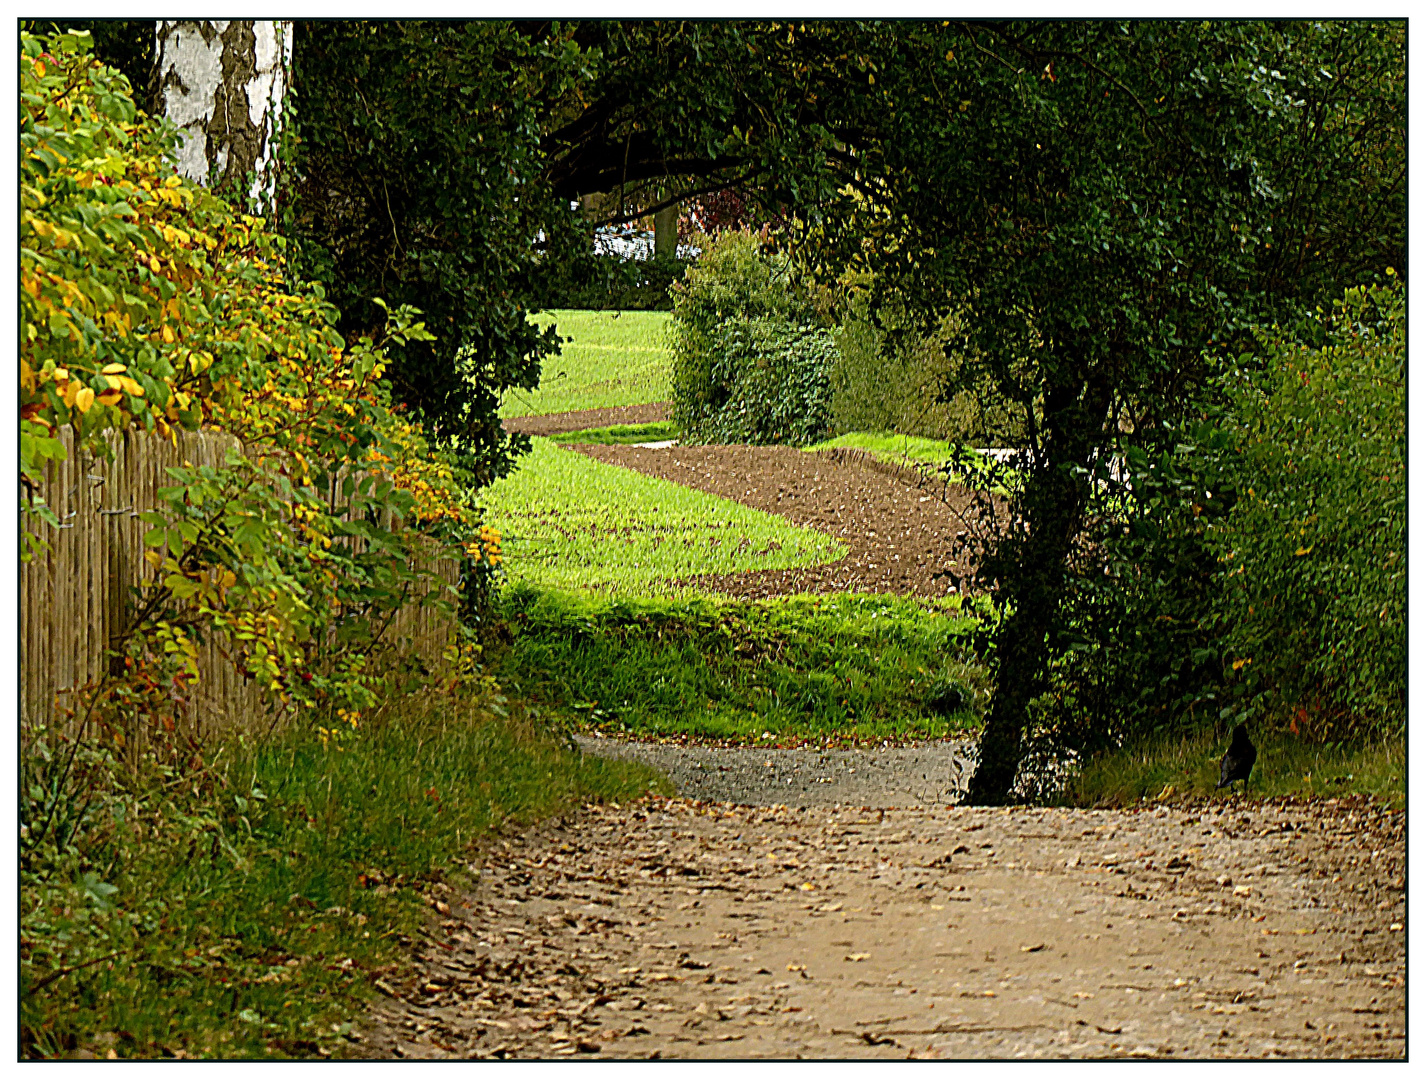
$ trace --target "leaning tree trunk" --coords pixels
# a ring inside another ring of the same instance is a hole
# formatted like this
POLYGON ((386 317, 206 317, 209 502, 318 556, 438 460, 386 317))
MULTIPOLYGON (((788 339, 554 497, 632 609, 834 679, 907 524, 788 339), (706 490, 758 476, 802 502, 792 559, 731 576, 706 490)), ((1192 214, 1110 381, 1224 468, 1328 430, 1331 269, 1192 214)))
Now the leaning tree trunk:
POLYGON ((235 196, 237 201, 263 213, 272 210, 276 189, 284 101, 291 85, 293 25, 290 20, 271 21, 235 20, 191 21, 160 20, 157 24, 155 110, 164 113, 180 128, 179 170, 184 176, 235 196))
POLYGON ((1005 595, 1012 607, 996 638, 996 690, 980 742, 978 764, 964 799, 971 805, 998 805, 1009 801, 1023 754, 1030 702, 1042 692, 1071 552, 1082 524, 1089 491, 1083 470, 1089 466, 1103 429, 1110 398, 1108 380, 1099 371, 1086 382, 1072 374, 1046 389, 1043 426, 1044 460, 1027 479, 1022 499, 1028 531, 1002 544, 1003 553, 997 553, 1005 595))

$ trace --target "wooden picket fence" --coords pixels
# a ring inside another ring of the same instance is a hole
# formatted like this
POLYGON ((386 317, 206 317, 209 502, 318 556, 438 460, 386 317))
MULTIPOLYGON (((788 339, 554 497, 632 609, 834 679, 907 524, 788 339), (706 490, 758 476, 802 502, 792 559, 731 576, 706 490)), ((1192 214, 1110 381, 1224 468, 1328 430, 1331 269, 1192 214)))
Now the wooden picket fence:
MULTIPOLYGON (((139 520, 140 513, 159 508, 158 489, 174 485, 169 466, 221 466, 229 450, 240 445, 235 437, 215 432, 179 433, 176 446, 163 439, 134 430, 112 434, 113 461, 94 460, 75 448, 71 430, 61 433, 68 453, 65 461, 49 463, 42 495, 61 521, 60 529, 26 518, 24 526, 49 545, 20 569, 21 717, 26 727, 52 722, 76 691, 100 678, 109 662, 107 652, 124 632, 133 599, 132 589, 155 573, 144 560, 142 538, 151 526, 139 520)), ((223 655, 224 642, 212 638, 199 650, 199 679, 186 720, 197 737, 267 731, 272 719, 263 691, 223 655)), ((452 617, 413 598, 395 617, 384 638, 436 668, 453 630, 452 617)), ((458 566, 449 559, 427 563, 446 584, 455 584, 458 566)))

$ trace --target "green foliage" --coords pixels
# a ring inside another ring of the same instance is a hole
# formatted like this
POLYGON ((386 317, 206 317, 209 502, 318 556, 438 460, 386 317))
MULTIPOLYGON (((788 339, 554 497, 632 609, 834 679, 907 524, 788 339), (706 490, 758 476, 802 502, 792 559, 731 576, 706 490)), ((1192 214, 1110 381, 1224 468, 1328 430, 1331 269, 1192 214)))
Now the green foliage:
POLYGON ((959 350, 964 333, 959 312, 948 313, 936 329, 924 334, 892 298, 873 318, 865 290, 853 290, 836 335, 839 356, 831 374, 833 430, 840 432, 885 431, 998 448, 1023 439, 1023 424, 1018 407, 1000 399, 978 366, 967 365, 959 350))
POLYGON ((1321 322, 1322 348, 1305 347, 1279 331, 1264 334, 1262 365, 1245 356, 1226 378, 1225 449, 1206 464, 1220 474, 1219 486, 1237 494, 1231 510, 1208 530, 1206 543, 1221 563, 1222 594, 1208 624, 1262 706, 1283 718, 1295 708, 1315 732, 1340 737, 1342 725, 1377 724, 1392 730, 1404 723, 1406 690, 1406 320, 1403 288, 1350 289, 1321 322))
POLYGON ((561 338, 561 352, 544 360, 538 388, 530 391, 511 390, 503 398, 500 415, 507 418, 668 401, 671 357, 667 342, 668 315, 660 312, 621 311, 612 312, 559 309, 535 316, 535 322, 543 329, 552 328, 561 338))
POLYGON ((1219 732, 1250 718, 1265 732, 1285 727, 1304 739, 1333 740, 1395 732, 1405 716, 1404 313, 1400 288, 1352 290, 1306 335, 1321 347, 1303 344, 1279 329, 1261 333, 1262 357, 1243 355, 1231 361, 1196 421, 1172 429, 1175 447, 1152 457, 1132 447, 1123 464, 1127 474, 1102 553, 1103 573, 1078 580, 1065 596, 1070 626, 1052 673, 1043 726, 1056 742, 1092 754, 1186 737, 1206 724, 1219 732))
POLYGON ((731 231, 708 243, 699 262, 676 290, 672 321, 674 349, 673 402, 675 421, 687 439, 701 442, 806 444, 826 434, 830 421, 830 374, 838 356, 831 331, 820 326, 813 303, 796 279, 787 256, 763 254, 756 237, 747 232, 731 231))
POLYGON ((534 35, 509 22, 363 21, 302 22, 295 51, 295 83, 301 88, 295 209, 291 222, 306 270, 323 282, 342 314, 342 333, 371 332, 385 320, 372 297, 420 306, 439 338, 394 348, 390 375, 396 398, 422 419, 432 437, 453 440, 482 484, 506 472, 523 441, 502 433, 497 408, 507 389, 534 390, 542 361, 558 352, 557 336, 527 319, 540 262, 554 253, 570 258, 589 246, 589 230, 564 200, 552 197, 545 176, 540 134, 566 94, 588 75, 588 59, 565 28, 534 35), (543 232, 545 253, 535 244, 543 232))
POLYGON ((691 261, 677 258, 621 259, 612 255, 594 259, 547 260, 538 281, 536 296, 539 306, 597 310, 669 311, 672 307, 671 287, 682 279, 691 261))
POLYGON ((1385 186, 1366 182, 1368 153, 1350 147, 1351 115, 1388 160, 1401 139, 1400 83, 1383 70, 1403 71, 1399 37, 1390 26, 1340 23, 1326 29, 1302 24, 1028 21, 858 26, 865 47, 828 63, 817 105, 848 145, 841 198, 804 215, 809 254, 827 278, 870 274, 873 311, 894 301, 916 316, 928 336, 954 311, 963 319, 965 365, 1003 400, 1020 405, 1028 469, 979 564, 981 579, 1008 612, 997 646, 997 689, 971 798, 1003 800, 1013 783, 1033 702, 1076 642, 1065 600, 1104 571, 1089 554, 1110 538, 1100 526, 1117 527, 1110 464, 1133 447, 1153 458, 1171 449, 1210 370, 1205 353, 1249 345, 1248 327, 1320 297, 1331 273, 1312 279, 1308 293, 1268 266, 1283 253, 1283 239, 1315 223, 1331 234, 1338 271, 1354 257, 1371 262, 1401 241, 1396 174, 1385 186), (1355 190, 1372 208, 1358 217, 1316 213, 1355 190), (1319 171, 1314 155, 1327 146, 1349 157, 1319 171))
POLYGON ((846 546, 825 534, 792 525, 784 518, 680 485, 601 462, 536 438, 531 453, 514 473, 492 485, 483 493, 490 522, 504 534, 509 578, 549 587, 662 593, 678 587, 673 582, 699 575, 816 565, 843 557, 846 546))
MULTIPOLYGON (((298 727, 272 739, 212 747, 202 769, 146 758, 119 762, 117 748, 91 745, 86 751, 86 783, 63 813, 75 823, 21 861, 20 1051, 26 1058, 115 1053, 120 1058, 314 1057, 340 1049, 374 997, 373 979, 401 980, 412 942, 444 888, 462 882, 466 865, 492 831, 599 800, 635 798, 661 782, 643 766, 581 757, 542 733, 532 711, 501 720, 502 698, 483 695, 434 698, 423 688, 421 701, 390 702, 383 719, 339 744, 298 727)), ((35 802, 48 764, 66 753, 63 741, 40 739, 26 747, 24 800, 35 802)))
POLYGON ((123 711, 153 707, 152 723, 182 705, 182 685, 166 698, 146 682, 195 679, 194 642, 215 630, 229 636, 234 661, 282 706, 312 705, 359 714, 391 614, 414 592, 435 584, 428 563, 439 543, 470 543, 475 527, 454 469, 391 404, 384 347, 403 347, 432 337, 410 308, 388 309, 384 338, 344 342, 320 290, 286 276, 283 241, 257 220, 176 175, 171 153, 176 131, 137 112, 124 78, 93 60, 86 36, 62 34, 43 39, 23 34, 22 49, 21 379, 22 475, 32 490, 66 423, 86 453, 109 456, 115 430, 136 429, 175 439, 177 427, 226 432, 244 444, 219 467, 172 469, 159 506, 145 512, 148 576, 109 645, 134 665, 122 679, 145 693, 124 698, 100 683, 87 705, 115 724, 123 711))
POLYGON ((749 602, 696 597, 685 599, 603 598, 516 585, 502 597, 499 613, 512 636, 509 645, 496 647, 490 656, 502 679, 531 697, 604 731, 757 741, 765 731, 781 739, 870 740, 885 738, 938 738, 973 728, 988 693, 986 676, 971 648, 980 620, 955 602, 932 603, 891 596, 801 596, 749 602))

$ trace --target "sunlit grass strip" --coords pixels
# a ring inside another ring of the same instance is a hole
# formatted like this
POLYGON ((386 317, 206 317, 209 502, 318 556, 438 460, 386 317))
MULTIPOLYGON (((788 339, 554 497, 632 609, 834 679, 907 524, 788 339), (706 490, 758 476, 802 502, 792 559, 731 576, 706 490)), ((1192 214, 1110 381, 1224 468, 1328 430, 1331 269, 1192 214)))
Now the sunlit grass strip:
POLYGON ((543 328, 554 322, 561 337, 572 338, 563 345, 561 354, 545 361, 539 386, 534 392, 512 391, 505 396, 499 415, 506 418, 662 402, 669 399, 672 358, 666 344, 665 331, 669 316, 667 312, 626 311, 620 312, 560 310, 538 314, 534 320, 543 328))
POLYGON ((509 642, 488 654, 503 685, 597 729, 643 736, 688 736, 753 742, 940 738, 974 729, 988 694, 988 674, 973 652, 986 604, 862 594, 803 595, 752 601, 710 597, 674 599, 590 595, 516 585, 503 591, 497 611, 512 633, 509 642))
POLYGON ((846 448, 866 450, 881 459, 891 462, 909 461, 934 465, 939 465, 950 459, 952 453, 946 440, 920 437, 884 432, 849 432, 804 448, 809 451, 838 448, 846 448))
POLYGON ((647 424, 616 425, 558 434, 550 436, 552 442, 563 444, 599 444, 603 445, 630 444, 676 439, 680 436, 677 427, 673 421, 661 421, 647 424))
POLYGON ((485 490, 488 523, 503 532, 506 566, 511 579, 548 587, 670 595, 669 580, 694 576, 810 566, 834 561, 846 555, 846 546, 830 536, 793 525, 778 516, 666 481, 600 462, 538 438, 515 472, 485 490))

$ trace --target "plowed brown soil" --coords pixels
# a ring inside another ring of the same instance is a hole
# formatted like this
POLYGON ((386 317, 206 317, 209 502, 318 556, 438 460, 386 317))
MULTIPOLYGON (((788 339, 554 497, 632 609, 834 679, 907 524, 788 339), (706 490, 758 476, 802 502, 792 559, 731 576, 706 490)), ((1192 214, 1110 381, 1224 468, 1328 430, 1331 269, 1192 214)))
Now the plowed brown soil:
POLYGON ((574 411, 555 414, 511 418, 501 421, 505 431, 543 437, 594 428, 624 424, 643 424, 663 421, 669 418, 669 403, 654 403, 650 404, 574 411))
POLYGON ((956 546, 957 536, 972 530, 970 496, 952 487, 945 498, 865 467, 786 447, 695 446, 652 449, 628 446, 582 446, 570 450, 771 512, 842 539, 851 550, 842 560, 823 566, 732 575, 708 575, 687 580, 686 584, 732 596, 752 598, 802 592, 883 592, 932 598, 945 596, 957 589, 957 577, 970 569, 956 546))

